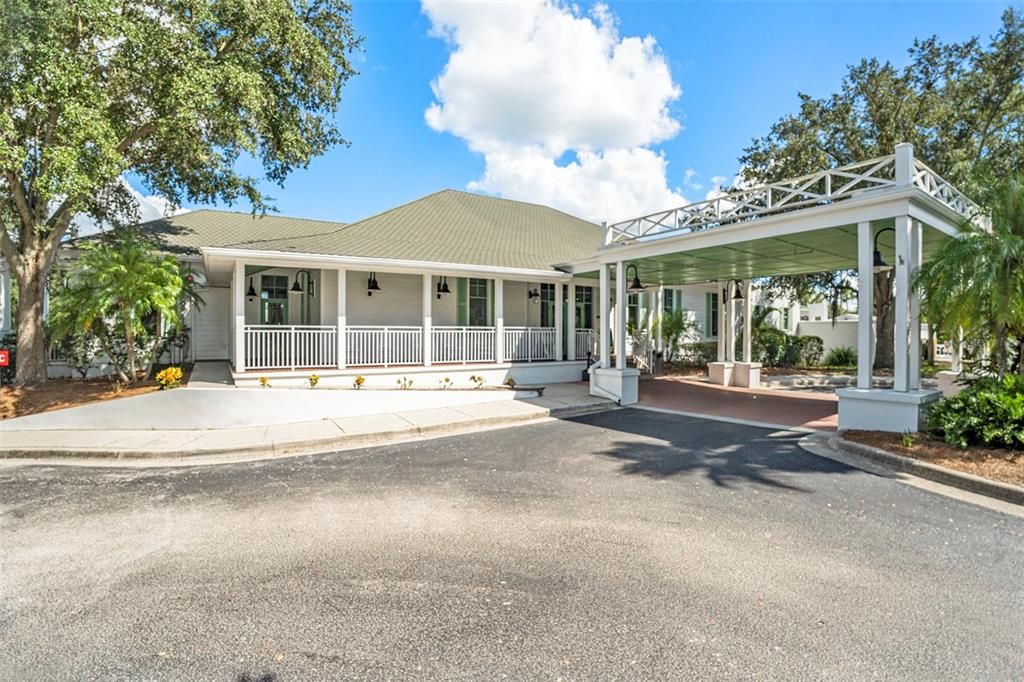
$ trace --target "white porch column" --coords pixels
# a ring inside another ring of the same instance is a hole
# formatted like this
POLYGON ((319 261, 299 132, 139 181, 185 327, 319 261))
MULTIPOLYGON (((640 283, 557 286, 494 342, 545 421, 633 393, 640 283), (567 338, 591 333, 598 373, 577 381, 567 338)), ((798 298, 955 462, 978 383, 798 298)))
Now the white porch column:
POLYGON ((578 326, 578 322, 576 318, 576 307, 575 303, 576 293, 575 283, 571 281, 567 286, 567 298, 568 340, 566 346, 566 360, 571 361, 576 360, 576 330, 578 326))
POLYGON ((245 287, 244 283, 245 267, 241 261, 235 261, 231 286, 233 325, 234 336, 233 343, 234 351, 233 355, 235 371, 240 373, 245 371, 245 341, 244 337, 245 317, 245 287))
POLYGON ((600 364, 602 368, 610 368, 610 324, 611 320, 610 309, 610 289, 609 266, 601 263, 599 276, 600 322, 599 327, 600 353, 600 364))
MULTIPOLYGON (((908 389, 915 390, 920 388, 921 353, 921 338, 920 297, 917 291, 911 288, 908 292, 909 296, 909 366, 908 389)), ((915 276, 922 261, 922 224, 918 221, 912 221, 909 244, 909 266, 911 282, 915 276)))
POLYGON ((912 266, 910 252, 912 222, 909 216, 897 216, 894 221, 896 235, 895 244, 896 257, 895 288, 894 371, 894 391, 905 392, 909 389, 909 369, 910 357, 909 340, 910 286, 912 266))
POLYGON ((957 333, 951 341, 951 371, 959 375, 963 369, 963 329, 958 329, 957 333))
POLYGON ((423 273, 422 278, 422 359, 424 367, 432 365, 432 312, 433 298, 432 275, 423 273))
POLYGON ((495 279, 494 283, 495 301, 494 305, 495 327, 495 362, 500 363, 505 362, 504 335, 504 279, 495 279))
POLYGON ((615 315, 615 339, 616 369, 626 369, 626 327, 627 309, 626 300, 625 265, 624 261, 617 261, 616 266, 615 288, 616 292, 615 315))
POLYGON ((717 362, 725 362, 727 359, 725 301, 725 296, 721 281, 715 281, 717 293, 719 299, 717 309, 713 312, 718 318, 717 353, 717 362))
POLYGON ((346 332, 347 324, 347 270, 343 269, 337 269, 337 308, 336 312, 337 338, 337 365, 338 369, 345 369, 347 365, 347 336, 346 332))
POLYGON ((727 349, 727 362, 736 362, 736 306, 732 296, 735 284, 730 280, 727 284, 725 296, 727 300, 727 335, 726 339, 727 349))
POLYGON ((753 362, 752 357, 752 313, 753 309, 752 294, 752 279, 746 279, 744 286, 743 331, 743 345, 742 350, 744 362, 749 363, 753 362))
POLYGON ((564 331, 563 316, 563 292, 564 290, 562 282, 556 282, 554 286, 555 310, 554 309, 555 335, 555 361, 561 361, 564 357, 562 352, 563 346, 564 331))
POLYGON ((12 327, 11 294, 11 275, 9 270, 5 264, 0 264, 0 299, 0 331, 5 333, 10 331, 12 327))
POLYGON ((654 330, 654 338, 652 339, 655 350, 659 352, 663 352, 662 339, 662 318, 664 311, 664 285, 659 285, 654 294, 654 306, 651 312, 652 317, 657 323, 657 329, 654 330))
POLYGON ((857 329, 858 347, 858 364, 857 387, 864 389, 871 388, 872 380, 874 335, 873 326, 874 305, 873 300, 874 277, 873 266, 873 246, 874 234, 870 222, 860 222, 858 226, 858 324, 857 329))

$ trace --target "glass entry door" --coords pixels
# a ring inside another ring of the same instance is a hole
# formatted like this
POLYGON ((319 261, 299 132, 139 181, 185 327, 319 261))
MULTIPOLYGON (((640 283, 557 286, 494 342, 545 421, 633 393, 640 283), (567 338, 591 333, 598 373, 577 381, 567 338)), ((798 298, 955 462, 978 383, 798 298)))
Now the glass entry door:
POLYGON ((261 280, 260 303, 260 323, 266 325, 288 325, 288 277, 283 275, 262 275, 261 280))

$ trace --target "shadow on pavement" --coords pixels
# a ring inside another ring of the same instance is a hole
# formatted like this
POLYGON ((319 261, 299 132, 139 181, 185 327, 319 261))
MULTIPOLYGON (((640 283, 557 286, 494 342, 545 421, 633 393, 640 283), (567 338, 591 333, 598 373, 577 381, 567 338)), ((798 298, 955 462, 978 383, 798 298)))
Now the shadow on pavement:
POLYGON ((856 471, 853 467, 807 453, 798 444, 804 433, 772 430, 688 417, 628 409, 572 418, 575 422, 642 437, 648 440, 625 439, 615 440, 599 455, 621 462, 620 472, 627 475, 638 475, 659 479, 701 475, 718 487, 732 488, 747 484, 800 492, 814 492, 794 482, 795 476, 805 474, 843 474, 856 471))

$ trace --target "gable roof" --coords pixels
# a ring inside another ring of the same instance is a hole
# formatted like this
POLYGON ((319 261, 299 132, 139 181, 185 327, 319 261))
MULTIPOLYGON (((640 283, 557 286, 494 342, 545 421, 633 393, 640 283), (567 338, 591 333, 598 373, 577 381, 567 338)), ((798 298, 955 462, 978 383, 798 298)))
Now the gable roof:
POLYGON ((524 269, 554 269, 554 266, 591 258, 603 242, 603 231, 599 226, 546 206, 452 190, 444 190, 350 224, 272 216, 253 217, 249 214, 211 210, 201 210, 142 223, 140 227, 170 253, 198 253, 206 247, 448 263, 524 269))

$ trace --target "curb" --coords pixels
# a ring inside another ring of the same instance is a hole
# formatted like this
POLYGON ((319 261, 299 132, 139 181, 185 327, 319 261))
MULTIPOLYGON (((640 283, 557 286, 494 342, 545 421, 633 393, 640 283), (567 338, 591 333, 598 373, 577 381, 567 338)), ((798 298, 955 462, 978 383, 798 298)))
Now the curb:
POLYGON ((1015 485, 989 480, 965 472, 961 472, 889 452, 881 449, 845 440, 840 435, 832 435, 827 440, 828 447, 854 455, 863 457, 895 470, 912 474, 919 477, 1014 504, 1024 506, 1024 488, 1015 485))
POLYGON ((191 458, 212 457, 228 455, 241 459, 251 459, 315 453, 336 450, 388 445, 411 440, 461 434, 478 430, 516 426, 556 418, 567 418, 619 408, 615 405, 594 405, 549 409, 539 413, 477 418, 465 421, 419 426, 367 433, 351 434, 328 438, 280 441, 245 447, 220 447, 200 449, 185 449, 172 452, 164 451, 129 451, 113 449, 35 449, 27 448, 9 449, 0 454, 0 460, 37 459, 57 459, 86 461, 90 459, 146 461, 144 460, 187 460, 191 458))

